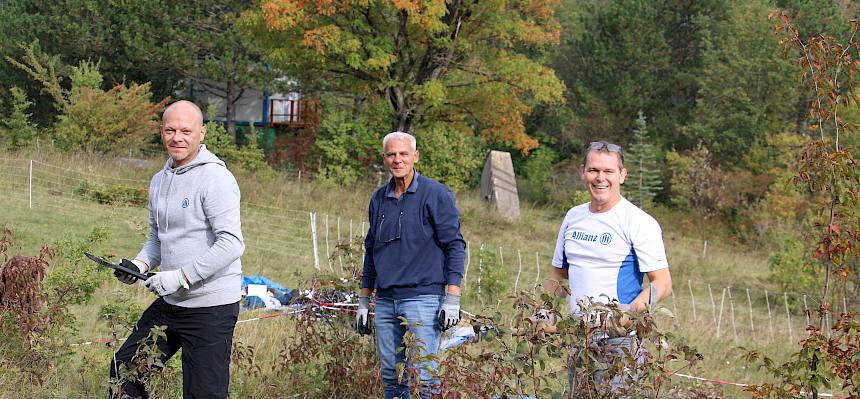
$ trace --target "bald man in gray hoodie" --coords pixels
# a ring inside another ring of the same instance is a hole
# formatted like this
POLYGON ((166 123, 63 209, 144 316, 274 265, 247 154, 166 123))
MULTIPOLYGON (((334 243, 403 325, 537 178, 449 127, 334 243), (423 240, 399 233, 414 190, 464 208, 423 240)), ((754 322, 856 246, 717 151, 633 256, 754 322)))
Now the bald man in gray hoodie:
MULTIPOLYGON (((142 315, 131 334, 116 354, 111 364, 111 397, 145 398, 149 396, 144 383, 148 370, 141 370, 137 352, 141 340, 146 337, 154 326, 166 326, 166 338, 157 340, 163 363, 182 348, 183 398, 226 398, 228 393, 230 356, 233 332, 237 320, 241 295, 241 256, 244 250, 240 219, 240 192, 235 178, 222 161, 201 144, 206 132, 200 108, 189 101, 180 101, 168 106, 163 115, 161 137, 169 157, 163 169, 153 176, 149 190, 149 236, 143 248, 131 262, 144 274, 159 269, 143 283, 148 289, 159 296, 142 315)), ((127 274, 116 272, 117 278, 128 285, 136 280, 127 274)))

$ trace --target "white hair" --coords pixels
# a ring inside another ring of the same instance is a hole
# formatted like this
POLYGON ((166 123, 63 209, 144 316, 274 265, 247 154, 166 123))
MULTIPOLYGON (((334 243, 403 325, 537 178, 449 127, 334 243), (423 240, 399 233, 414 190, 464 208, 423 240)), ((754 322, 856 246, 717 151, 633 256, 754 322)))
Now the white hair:
POLYGON ((416 151, 417 147, 416 142, 416 138, 410 134, 403 132, 399 131, 395 131, 388 134, 384 137, 382 142, 383 146, 383 153, 386 148, 388 143, 392 140, 406 140, 410 143, 412 151, 416 151))

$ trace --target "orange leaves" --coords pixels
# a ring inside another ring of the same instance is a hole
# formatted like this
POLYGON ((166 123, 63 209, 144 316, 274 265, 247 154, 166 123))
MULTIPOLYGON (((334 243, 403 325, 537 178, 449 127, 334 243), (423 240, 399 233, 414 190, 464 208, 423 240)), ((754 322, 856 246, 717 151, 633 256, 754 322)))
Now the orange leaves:
POLYGON ((349 0, 266 0, 261 5, 261 9, 265 22, 267 28, 273 30, 283 30, 297 26, 304 21, 304 19, 315 15, 326 16, 330 16, 343 11, 350 6, 349 0))
POLYGON ((303 1, 287 0, 269 0, 262 3, 261 8, 265 22, 267 28, 273 30, 283 30, 297 25, 297 21, 303 14, 303 1))
POLYGON ((338 27, 334 25, 324 25, 326 26, 321 26, 315 29, 308 30, 304 33, 303 44, 307 47, 315 50, 319 53, 324 53, 329 45, 336 41, 340 31, 338 27))
POLYGON ((560 42, 561 28, 558 22, 555 18, 555 10, 558 6, 559 0, 532 0, 519 3, 518 7, 522 12, 524 17, 519 23, 520 38, 525 42, 536 45, 558 45, 560 42))
POLYGON ((421 5, 420 1, 414 0, 392 0, 392 3, 396 9, 410 13, 417 13, 421 10, 421 5))

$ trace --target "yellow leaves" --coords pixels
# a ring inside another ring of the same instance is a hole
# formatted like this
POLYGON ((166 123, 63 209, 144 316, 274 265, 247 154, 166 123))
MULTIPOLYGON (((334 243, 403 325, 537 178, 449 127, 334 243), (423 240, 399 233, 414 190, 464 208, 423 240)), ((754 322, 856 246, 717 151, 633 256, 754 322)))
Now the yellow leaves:
POLYGON ((445 29, 446 25, 440 20, 447 12, 447 8, 444 0, 390 0, 395 10, 406 12, 409 18, 408 23, 421 30, 428 32, 438 32, 445 29))
POLYGON ((392 65, 396 62, 397 58, 394 54, 384 53, 386 54, 379 54, 367 59, 364 64, 367 69, 371 71, 386 70, 392 65))

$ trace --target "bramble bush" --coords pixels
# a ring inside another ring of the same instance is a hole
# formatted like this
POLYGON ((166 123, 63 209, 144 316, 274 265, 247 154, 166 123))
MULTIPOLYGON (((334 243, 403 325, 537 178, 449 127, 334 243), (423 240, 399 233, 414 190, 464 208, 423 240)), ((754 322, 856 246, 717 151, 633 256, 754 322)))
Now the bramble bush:
MULTIPOLYGON (((699 388, 669 387, 669 377, 679 371, 695 367, 703 357, 680 339, 658 329, 655 317, 659 314, 671 316, 664 308, 641 314, 621 312, 616 305, 585 304, 584 314, 622 315, 617 317, 583 318, 570 314, 564 300, 544 294, 538 296, 524 293, 510 299, 514 316, 506 318, 498 311, 488 316, 478 315, 460 324, 474 329, 481 338, 434 355, 419 355, 422 343, 409 334, 404 338, 404 350, 413 361, 434 360, 439 364, 440 391, 433 398, 518 398, 527 395, 544 398, 568 398, 571 394, 567 379, 567 363, 570 358, 583 364, 577 371, 579 379, 586 382, 582 392, 592 398, 658 398, 664 392, 676 397, 696 396, 699 388), (644 351, 612 356, 593 339, 598 334, 622 335, 635 330, 642 341, 644 351), (542 309, 560 322, 554 324, 555 332, 546 331, 535 324, 534 309, 542 309), (629 384, 626 390, 610 390, 606 382, 621 378, 629 384), (592 380, 598 371, 604 376, 602 381, 592 380)), ((269 393, 285 396, 296 394, 311 397, 380 397, 382 388, 373 337, 359 336, 352 328, 354 312, 323 312, 319 308, 320 303, 305 299, 307 305, 295 322, 295 331, 285 338, 274 371, 277 377, 268 387, 269 393)), ((328 292, 357 293, 360 280, 360 239, 339 245, 336 256, 344 257, 348 278, 319 273, 309 283, 320 302, 327 302, 320 294, 328 292)), ((400 367, 401 377, 410 380, 410 386, 417 395, 419 370, 411 367, 400 367)))
POLYGON ((11 231, 4 229, 0 235, 0 252, 3 256, 4 264, 0 278, 0 356, 0 362, 9 372, 10 392, 26 392, 30 383, 41 384, 61 366, 62 362, 73 353, 67 341, 77 333, 74 315, 70 313, 70 306, 88 303, 95 291, 108 277, 108 273, 98 269, 95 264, 83 264, 83 251, 107 237, 107 229, 97 227, 84 238, 78 239, 67 237, 53 244, 51 249, 44 245, 37 256, 14 255, 10 257, 8 253, 13 237, 11 231))

